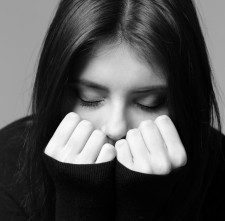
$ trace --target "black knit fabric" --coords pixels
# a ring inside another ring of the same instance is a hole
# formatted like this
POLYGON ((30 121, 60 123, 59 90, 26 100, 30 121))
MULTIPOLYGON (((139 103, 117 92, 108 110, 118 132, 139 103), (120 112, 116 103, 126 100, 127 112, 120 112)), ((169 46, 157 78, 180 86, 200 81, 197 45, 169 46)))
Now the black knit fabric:
POLYGON ((54 181, 56 192, 56 221, 67 220, 86 220, 84 221, 91 220, 98 216, 98 220, 113 220, 114 208, 114 176, 115 160, 108 162, 97 164, 87 164, 81 165, 65 163, 60 162, 52 158, 45 154, 43 154, 44 161, 54 181))
MULTIPOLYGON (((133 171, 127 168, 115 159, 109 162, 97 164, 86 164, 82 165, 63 163, 56 160, 43 153, 43 157, 46 168, 54 184, 56 201, 54 206, 55 208, 55 218, 51 220, 62 221, 77 221, 106 220, 125 221, 148 220, 152 221, 161 220, 171 220, 169 215, 176 213, 176 208, 179 209, 179 204, 183 205, 182 198, 184 194, 189 195, 184 191, 189 188, 189 183, 184 184, 184 186, 180 186, 185 177, 185 166, 173 171, 167 175, 155 175, 145 174, 133 171), (182 191, 180 191, 183 195, 179 196, 178 186, 182 191), (171 207, 173 210, 167 209, 171 207)), ((14 175, 16 171, 18 157, 23 144, 23 138, 21 135, 25 127, 24 121, 21 120, 0 130, 0 220, 6 221, 8 220, 23 221, 28 220, 29 216, 24 207, 23 200, 27 189, 26 184, 14 186, 15 179, 14 175)), ((224 210, 225 202, 225 184, 224 180, 225 174, 224 164, 221 159, 212 182, 202 204, 201 216, 197 219, 197 216, 194 211, 190 212, 189 217, 194 217, 185 219, 185 220, 225 220, 225 214, 224 210)), ((225 137, 223 137, 223 146, 224 146, 225 137)))
POLYGON ((116 221, 135 220, 154 220, 159 216, 162 211, 163 207, 167 204, 170 199, 173 189, 178 181, 182 178, 183 173, 183 167, 166 175, 157 175, 145 174, 133 171, 125 167, 118 161, 116 163, 116 221))

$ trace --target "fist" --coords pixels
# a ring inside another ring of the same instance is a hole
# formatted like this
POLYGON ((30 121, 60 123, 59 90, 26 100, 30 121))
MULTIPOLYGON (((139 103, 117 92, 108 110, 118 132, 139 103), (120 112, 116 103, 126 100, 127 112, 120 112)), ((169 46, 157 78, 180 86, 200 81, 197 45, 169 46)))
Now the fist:
POLYGON ((113 160, 116 156, 116 152, 114 146, 105 142, 107 141, 106 136, 102 131, 94 129, 92 123, 86 120, 81 120, 78 114, 72 112, 67 114, 58 127, 46 147, 44 152, 49 156, 61 162, 69 163, 74 164, 88 164, 101 163, 113 160))
POLYGON ((175 127, 173 123, 169 117, 165 115, 157 117, 155 121, 148 120, 141 122, 138 128, 132 129, 127 132, 126 139, 123 139, 116 142, 115 146, 117 153, 117 158, 120 163, 131 170, 143 173, 150 174, 160 174, 158 175, 168 174, 172 169, 180 167, 186 165, 187 159, 186 152, 175 127))

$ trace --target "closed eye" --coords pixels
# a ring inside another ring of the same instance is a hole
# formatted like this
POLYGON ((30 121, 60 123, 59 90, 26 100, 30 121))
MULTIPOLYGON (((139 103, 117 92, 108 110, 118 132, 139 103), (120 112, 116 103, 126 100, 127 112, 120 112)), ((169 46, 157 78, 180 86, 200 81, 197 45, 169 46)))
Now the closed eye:
POLYGON ((161 108, 166 105, 167 101, 167 97, 166 96, 162 96, 158 98, 157 98, 155 102, 154 103, 154 104, 147 105, 140 103, 137 102, 136 105, 141 109, 145 111, 152 111, 152 110, 156 111, 156 110, 161 108))
MULTIPOLYGON (((140 109, 146 111, 155 111, 165 106, 167 101, 167 99, 166 97, 162 97, 158 99, 157 99, 155 103, 156 104, 150 105, 146 105, 136 102, 134 102, 134 105, 140 109)), ((100 100, 84 100, 80 98, 79 98, 81 106, 83 107, 92 108, 97 108, 101 106, 105 100, 104 99, 100 100)))
POLYGON ((100 106, 101 102, 104 102, 104 100, 98 100, 90 101, 84 100, 80 98, 79 97, 80 103, 82 107, 95 108, 99 106, 100 106))

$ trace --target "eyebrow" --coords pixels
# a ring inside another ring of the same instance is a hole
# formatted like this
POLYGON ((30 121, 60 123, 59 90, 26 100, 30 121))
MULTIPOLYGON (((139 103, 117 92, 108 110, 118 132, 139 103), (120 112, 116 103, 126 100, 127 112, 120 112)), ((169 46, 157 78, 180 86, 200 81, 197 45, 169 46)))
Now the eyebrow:
POLYGON ((104 86, 94 82, 82 79, 78 80, 75 82, 76 85, 79 84, 86 87, 94 89, 101 91, 107 92, 109 91, 107 87, 104 86))
MULTIPOLYGON (((168 88, 166 84, 162 84, 160 85, 153 85, 140 88, 136 90, 132 91, 132 93, 136 94, 147 93, 152 92, 150 93, 166 92, 168 88)), ((88 80, 80 79, 75 82, 76 85, 79 84, 86 87, 98 90, 98 91, 109 92, 109 89, 106 87, 95 82, 90 81, 88 80)))

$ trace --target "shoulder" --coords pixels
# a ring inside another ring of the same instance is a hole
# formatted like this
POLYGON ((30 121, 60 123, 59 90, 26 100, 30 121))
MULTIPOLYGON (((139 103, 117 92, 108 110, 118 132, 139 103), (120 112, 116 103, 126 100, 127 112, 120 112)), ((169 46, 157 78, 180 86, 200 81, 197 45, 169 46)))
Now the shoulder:
POLYGON ((221 220, 221 218, 225 219, 224 204, 225 206, 225 135, 218 132, 217 130, 213 129, 213 134, 212 149, 217 149, 217 157, 212 159, 216 161, 215 164, 216 166, 215 171, 212 178, 212 181, 208 183, 206 182, 205 181, 205 185, 209 185, 209 187, 205 197, 203 212, 205 219, 208 220, 207 218, 212 216, 213 214, 213 219, 217 220, 221 220), (219 149, 217 148, 219 145, 219 149))
POLYGON ((26 131, 28 127, 31 122, 31 117, 25 117, 15 121, 1 129, 0 130, 0 169, 1 167, 0 174, 0 201, 4 201, 7 205, 7 209, 9 207, 14 210, 16 207, 11 208, 10 204, 11 205, 15 204, 16 205, 20 205, 24 196, 26 190, 26 186, 21 184, 22 185, 16 185, 16 174, 18 170, 19 161, 19 157, 24 144, 26 136, 26 131))
POLYGON ((16 170, 18 158, 19 158, 20 151, 22 150, 24 143, 26 135, 26 130, 28 127, 30 120, 31 122, 31 117, 25 117, 15 121, 1 129, 0 130, 0 168, 2 168, 2 170, 0 170, 1 182, 2 183, 8 182, 8 179, 11 174, 16 170))
POLYGON ((26 135, 26 131, 31 121, 31 117, 25 117, 15 121, 1 129, 0 130, 0 168, 3 168, 3 170, 0 170, 0 175, 2 179, 1 178, 1 183, 7 181, 7 177, 12 174, 15 170, 17 165, 17 161, 19 157, 19 155, 23 147, 26 135))
POLYGON ((0 146, 5 145, 10 142, 7 141, 13 142, 13 140, 15 140, 20 139, 23 134, 23 132, 32 121, 32 117, 31 116, 27 116, 27 117, 22 118, 15 121, 11 123, 0 129, 0 146), (5 140, 8 139, 10 140, 5 140))
POLYGON ((26 130, 27 130, 32 121, 32 118, 29 116, 22 118, 15 121, 0 129, 0 156, 2 159, 2 154, 10 154, 10 156, 12 156, 16 155, 17 152, 20 151, 21 147, 22 146, 25 139, 26 134, 26 130))

